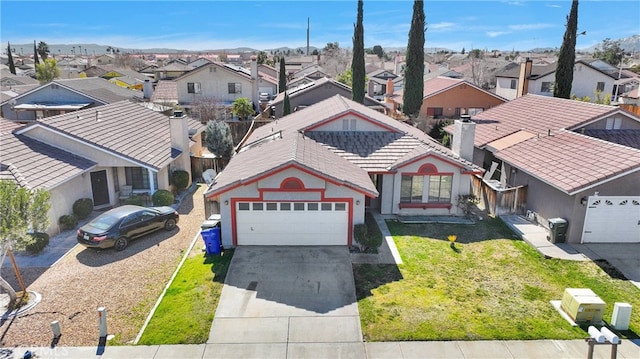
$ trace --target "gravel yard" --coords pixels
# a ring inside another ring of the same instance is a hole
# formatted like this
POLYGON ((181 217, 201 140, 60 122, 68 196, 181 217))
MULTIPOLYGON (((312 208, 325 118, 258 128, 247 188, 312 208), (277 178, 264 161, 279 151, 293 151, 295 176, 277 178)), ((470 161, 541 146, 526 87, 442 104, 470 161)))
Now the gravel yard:
MULTIPOLYGON (((200 226, 204 218, 203 195, 206 186, 200 184, 193 193, 185 195, 178 209, 180 218, 177 229, 170 232, 162 230, 131 242, 128 248, 121 252, 110 249, 100 251, 77 246, 63 259, 43 273, 43 268, 25 268, 23 274, 30 290, 42 294, 42 301, 35 307, 15 319, 4 322, 0 327, 0 347, 28 346, 50 346, 52 341, 51 321, 57 320, 60 324, 62 333, 58 346, 93 346, 98 344, 99 336, 97 307, 106 307, 108 333, 116 336, 109 344, 127 344, 134 340, 146 318, 194 237, 199 234, 200 226)), ((7 268, 3 268, 3 273, 8 273, 7 268)), ((202 247, 198 242, 196 246, 202 247)))

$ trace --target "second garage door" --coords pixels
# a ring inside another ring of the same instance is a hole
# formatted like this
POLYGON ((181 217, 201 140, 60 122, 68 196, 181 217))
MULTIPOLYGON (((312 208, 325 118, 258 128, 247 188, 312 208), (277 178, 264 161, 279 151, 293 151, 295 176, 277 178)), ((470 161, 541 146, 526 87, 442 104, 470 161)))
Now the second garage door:
POLYGON ((348 245, 349 213, 350 209, 347 202, 236 202, 236 229, 238 245, 348 245))

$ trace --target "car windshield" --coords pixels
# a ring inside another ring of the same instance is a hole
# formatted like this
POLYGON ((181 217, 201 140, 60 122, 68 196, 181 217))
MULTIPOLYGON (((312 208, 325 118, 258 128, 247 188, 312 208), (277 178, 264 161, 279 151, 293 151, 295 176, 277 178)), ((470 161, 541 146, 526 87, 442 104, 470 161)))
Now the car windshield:
POLYGON ((102 215, 98 217, 89 223, 89 225, 93 227, 101 230, 105 230, 109 228, 115 224, 120 218, 116 216, 105 214, 107 215, 102 215))

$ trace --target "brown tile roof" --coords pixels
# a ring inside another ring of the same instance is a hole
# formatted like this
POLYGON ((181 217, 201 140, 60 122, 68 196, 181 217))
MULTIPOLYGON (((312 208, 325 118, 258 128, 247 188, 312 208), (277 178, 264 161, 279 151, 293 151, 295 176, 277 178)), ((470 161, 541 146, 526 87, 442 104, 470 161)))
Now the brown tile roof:
MULTIPOLYGON (((538 135, 546 135, 550 129, 552 133, 560 129, 572 129, 578 126, 604 117, 620 110, 616 107, 585 102, 538 95, 529 94, 492 108, 473 116, 472 120, 476 123, 475 138, 475 146, 480 148, 498 139, 522 130, 538 135)), ((452 133, 452 126, 447 126, 446 131, 452 133)))
MULTIPOLYGON (((142 98, 142 92, 128 89, 122 87, 114 84, 103 78, 94 77, 92 78, 60 79, 55 81, 51 84, 55 83, 66 87, 78 92, 95 98, 105 103, 111 103, 123 100, 138 98, 142 98)), ((50 84, 46 84, 41 87, 47 86, 50 84)), ((38 91, 38 88, 33 91, 38 91)))
POLYGON ((249 137, 242 147, 247 149, 234 156, 228 166, 221 174, 212 190, 219 193, 219 188, 227 188, 246 177, 259 175, 282 164, 283 159, 277 156, 290 157, 290 146, 283 149, 275 147, 284 152, 280 153, 267 146, 276 146, 286 141, 278 139, 281 135, 285 140, 304 132, 307 142, 318 143, 313 149, 319 152, 313 156, 328 161, 321 168, 319 164, 311 167, 327 172, 331 176, 350 181, 363 188, 371 183, 366 171, 391 171, 417 156, 432 154, 470 171, 481 171, 481 169, 455 155, 449 150, 418 129, 395 120, 379 112, 337 95, 256 129, 249 137), (335 120, 349 114, 356 115, 387 130, 383 132, 355 132, 351 133, 339 132, 313 131, 314 127, 335 120), (349 171, 343 171, 335 164, 347 161, 349 171), (342 176, 330 173, 337 169, 342 176), (269 156, 262 155, 269 152, 269 156))
POLYGON ((209 198, 233 188, 238 185, 245 185, 261 178, 267 174, 293 166, 297 166, 310 171, 316 175, 334 182, 339 185, 344 185, 376 197, 378 193, 366 172, 360 170, 357 166, 327 150, 320 144, 300 133, 294 132, 276 133, 270 140, 248 146, 242 151, 236 154, 221 173, 216 177, 215 181, 206 193, 209 198))
POLYGON ((0 141, 2 145, 2 157, 0 161, 0 179, 12 180, 24 187, 32 189, 40 188, 51 189, 84 172, 94 167, 96 163, 90 160, 49 145, 24 135, 18 134, 16 130, 22 127, 4 119, 0 119, 0 141))
POLYGON ((169 164, 180 153, 171 147, 170 129, 168 117, 130 101, 121 101, 116 103, 56 116, 41 119, 40 123, 32 126, 42 126, 53 131, 59 132, 122 157, 126 158, 143 166, 147 166, 157 170, 169 164))
POLYGON ((442 76, 437 77, 433 78, 424 81, 423 98, 427 98, 443 92, 453 88, 457 86, 465 85, 474 88, 478 91, 482 92, 494 97, 499 98, 505 101, 507 100, 498 96, 475 85, 470 82, 463 79, 459 79, 448 77, 442 76))
POLYGON ((176 82, 171 80, 159 80, 156 85, 153 93, 151 97, 151 102, 178 102, 178 91, 176 82))
POLYGON ((550 136, 535 137, 497 152, 496 157, 570 195, 600 183, 608 181, 620 175, 631 172, 640 171, 640 150, 635 149, 582 135, 571 131, 561 130, 550 136))

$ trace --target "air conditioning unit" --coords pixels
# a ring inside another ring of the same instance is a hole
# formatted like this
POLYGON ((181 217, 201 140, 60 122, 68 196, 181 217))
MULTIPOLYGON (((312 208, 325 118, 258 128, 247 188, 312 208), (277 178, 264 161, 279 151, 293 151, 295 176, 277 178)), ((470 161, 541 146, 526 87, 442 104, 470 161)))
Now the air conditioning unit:
POLYGON ((534 222, 536 216, 534 211, 528 210, 527 211, 526 216, 527 220, 534 222))

